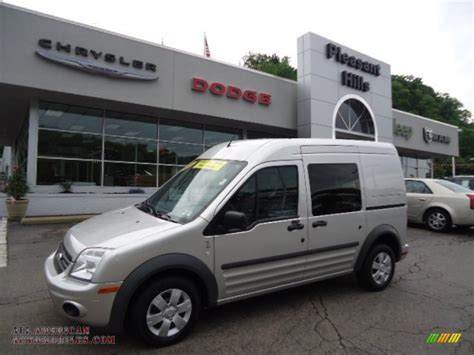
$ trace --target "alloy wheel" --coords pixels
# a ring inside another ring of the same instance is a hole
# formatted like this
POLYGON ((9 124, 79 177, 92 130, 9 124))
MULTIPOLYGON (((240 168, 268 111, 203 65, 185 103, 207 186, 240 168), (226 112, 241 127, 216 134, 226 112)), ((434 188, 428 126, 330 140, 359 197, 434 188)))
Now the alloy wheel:
POLYGON ((429 215, 428 219, 428 223, 431 228, 435 230, 442 230, 446 225, 447 221, 446 217, 443 213, 439 212, 434 212, 429 215))

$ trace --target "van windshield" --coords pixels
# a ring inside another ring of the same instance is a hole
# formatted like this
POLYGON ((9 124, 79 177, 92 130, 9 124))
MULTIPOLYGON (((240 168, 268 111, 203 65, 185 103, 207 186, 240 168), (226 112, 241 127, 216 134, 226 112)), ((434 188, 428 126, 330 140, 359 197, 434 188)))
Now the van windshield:
POLYGON ((180 223, 185 223, 191 221, 209 205, 212 201, 235 177, 245 166, 247 162, 220 160, 195 160, 182 169, 179 173, 172 178, 145 202, 149 206, 154 210, 156 216, 180 223))

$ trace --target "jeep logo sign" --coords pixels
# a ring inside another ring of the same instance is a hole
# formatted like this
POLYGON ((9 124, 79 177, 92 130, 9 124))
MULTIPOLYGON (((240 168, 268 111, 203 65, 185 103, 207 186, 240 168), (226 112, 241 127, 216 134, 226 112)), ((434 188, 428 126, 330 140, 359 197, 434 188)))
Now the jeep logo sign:
POLYGON ((394 118, 394 125, 393 129, 394 135, 402 137, 406 139, 406 140, 410 139, 413 133, 413 128, 409 126, 399 123, 398 124, 394 118))
POLYGON ((423 138, 426 143, 436 142, 440 143, 449 144, 450 142, 450 138, 451 137, 433 133, 433 130, 427 127, 423 128, 423 138))

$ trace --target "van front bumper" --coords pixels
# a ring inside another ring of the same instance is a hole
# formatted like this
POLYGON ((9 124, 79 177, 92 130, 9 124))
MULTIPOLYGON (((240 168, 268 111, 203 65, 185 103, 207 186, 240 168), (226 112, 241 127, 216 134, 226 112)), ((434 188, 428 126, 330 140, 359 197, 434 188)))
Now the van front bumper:
POLYGON ((108 325, 113 303, 117 292, 99 293, 99 290, 120 286, 122 282, 106 283, 92 283, 78 280, 68 277, 69 267, 63 272, 58 274, 54 266, 54 253, 45 261, 44 270, 49 291, 54 307, 58 312, 67 317, 81 323, 93 326, 104 327, 108 325))

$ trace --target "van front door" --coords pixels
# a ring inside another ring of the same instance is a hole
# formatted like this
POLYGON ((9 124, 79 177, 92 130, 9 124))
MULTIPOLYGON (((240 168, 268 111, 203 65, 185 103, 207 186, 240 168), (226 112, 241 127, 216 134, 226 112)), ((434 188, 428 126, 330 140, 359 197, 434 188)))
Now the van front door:
POLYGON ((316 279, 328 276, 333 276, 351 271, 355 262, 356 253, 367 233, 366 228, 366 219, 363 210, 363 200, 361 190, 361 177, 360 158, 354 154, 308 154, 303 157, 304 168, 308 183, 308 220, 309 236, 307 270, 308 277, 316 279))
POLYGON ((215 257, 215 274, 219 287, 219 300, 221 301, 247 294, 254 294, 267 289, 273 288, 299 280, 303 277, 306 259, 307 241, 306 201, 304 193, 305 186, 301 161, 287 161, 261 165, 252 170, 235 188, 229 198, 222 203, 209 227, 214 235, 215 257), (236 217, 245 217, 245 223, 237 228, 235 223, 229 223, 229 215, 236 217))

